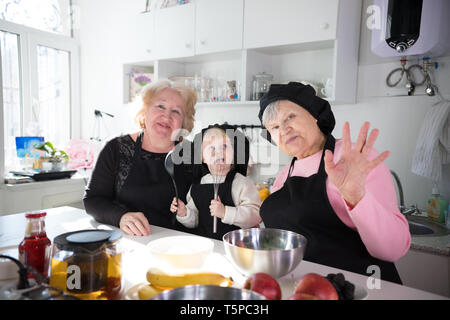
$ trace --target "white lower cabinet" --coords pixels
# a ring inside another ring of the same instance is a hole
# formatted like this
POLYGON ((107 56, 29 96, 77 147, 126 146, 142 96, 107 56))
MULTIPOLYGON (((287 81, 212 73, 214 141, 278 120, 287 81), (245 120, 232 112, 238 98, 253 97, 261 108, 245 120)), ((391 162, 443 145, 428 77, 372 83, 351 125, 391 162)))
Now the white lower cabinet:
POLYGON ((82 200, 84 193, 86 183, 85 179, 79 178, 73 178, 71 179, 64 179, 34 182, 25 184, 9 185, 4 185, 0 190, 0 199, 3 198, 0 209, 0 215, 4 215, 23 212, 46 209, 63 206, 72 206, 82 208, 82 200))
POLYGON ((434 254, 427 252, 410 249, 402 258, 395 263, 403 283, 406 286, 419 289, 448 297, 450 297, 450 256, 434 254))

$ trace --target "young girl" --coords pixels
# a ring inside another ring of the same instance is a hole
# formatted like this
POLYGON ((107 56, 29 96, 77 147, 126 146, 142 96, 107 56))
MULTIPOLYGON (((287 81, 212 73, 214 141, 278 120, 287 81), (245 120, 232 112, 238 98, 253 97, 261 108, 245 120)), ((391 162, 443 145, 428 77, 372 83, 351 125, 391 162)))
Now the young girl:
POLYGON ((181 200, 173 199, 170 210, 177 213, 177 220, 188 228, 197 228, 195 233, 204 236, 221 240, 225 233, 241 228, 249 228, 258 226, 261 221, 259 213, 261 202, 258 192, 252 180, 245 176, 248 162, 248 148, 241 145, 244 140, 235 137, 240 134, 245 137, 241 132, 233 130, 226 126, 216 125, 203 130, 199 138, 203 135, 201 147, 201 154, 203 173, 199 182, 194 182, 186 197, 187 202, 186 206, 181 200), (214 200, 214 184, 217 180, 220 184, 218 191, 218 198, 214 200), (217 232, 213 233, 214 223, 213 217, 217 217, 217 232), (238 161, 240 153, 244 153, 245 161, 238 161), (233 133, 233 140, 226 134, 233 133))

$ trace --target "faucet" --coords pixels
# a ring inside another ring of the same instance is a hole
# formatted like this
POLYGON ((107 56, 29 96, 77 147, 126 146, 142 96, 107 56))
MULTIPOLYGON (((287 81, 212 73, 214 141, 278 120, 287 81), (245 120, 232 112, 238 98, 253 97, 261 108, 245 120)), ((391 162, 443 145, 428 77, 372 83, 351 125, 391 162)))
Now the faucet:
POLYGON ((405 205, 403 190, 402 185, 398 176, 393 170, 390 170, 396 184, 399 196, 399 209, 402 214, 406 216, 408 216, 416 213, 420 213, 420 211, 417 206, 417 204, 407 207, 405 205))
POLYGON ((266 182, 270 191, 271 193, 272 191, 272 187, 275 180, 275 178, 271 177, 272 178, 268 178, 266 182))

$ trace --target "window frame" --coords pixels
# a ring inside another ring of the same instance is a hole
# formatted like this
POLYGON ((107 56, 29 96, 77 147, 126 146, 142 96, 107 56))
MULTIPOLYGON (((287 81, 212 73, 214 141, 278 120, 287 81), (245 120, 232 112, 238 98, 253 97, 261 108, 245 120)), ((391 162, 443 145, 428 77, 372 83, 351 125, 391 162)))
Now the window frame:
MULTIPOLYGON (((81 115, 80 94, 79 47, 77 41, 70 37, 40 30, 0 19, 0 30, 18 35, 19 39, 20 78, 21 88, 21 134, 24 134, 24 125, 32 120, 32 97, 38 97, 39 90, 38 77, 38 65, 37 46, 40 45, 50 47, 54 49, 67 51, 69 54, 70 78, 70 139, 81 137, 81 115)), ((0 150, 2 150, 0 158, 0 185, 4 184, 5 159, 3 101, 3 91, 2 66, 0 62, 0 102, 2 106, 0 109, 0 150)))

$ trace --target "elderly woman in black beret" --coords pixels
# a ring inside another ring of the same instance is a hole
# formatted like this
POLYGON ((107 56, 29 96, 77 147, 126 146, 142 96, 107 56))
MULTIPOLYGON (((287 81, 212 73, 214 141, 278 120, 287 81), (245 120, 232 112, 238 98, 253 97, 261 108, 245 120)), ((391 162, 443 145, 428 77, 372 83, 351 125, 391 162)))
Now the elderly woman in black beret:
POLYGON ((261 100, 259 116, 262 124, 268 131, 267 138, 293 159, 279 174, 274 182, 273 193, 263 202, 260 212, 265 227, 287 229, 304 235, 308 240, 304 259, 310 261, 366 275, 374 266, 379 267, 382 279, 399 283, 401 280, 393 262, 405 254, 410 247, 410 235, 407 220, 398 210, 395 190, 389 169, 383 161, 390 155, 388 151, 378 154, 373 147, 379 133, 376 128, 369 133, 370 123, 363 124, 356 143, 351 143, 349 123, 344 124, 341 140, 336 140, 332 134, 335 124, 335 119, 328 102, 316 96, 314 89, 310 86, 294 82, 287 84, 273 84, 261 100))

